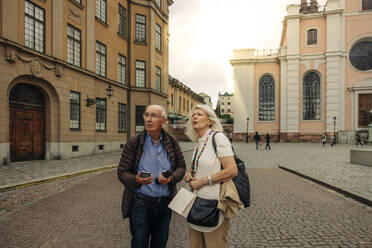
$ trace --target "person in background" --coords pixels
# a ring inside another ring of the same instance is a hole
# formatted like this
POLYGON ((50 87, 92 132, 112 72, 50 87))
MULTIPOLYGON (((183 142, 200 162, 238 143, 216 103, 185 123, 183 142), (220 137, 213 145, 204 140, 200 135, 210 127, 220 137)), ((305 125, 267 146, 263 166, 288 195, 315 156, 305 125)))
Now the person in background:
MULTIPOLYGON (((218 200, 220 195, 221 183, 229 181, 237 175, 238 171, 231 145, 228 139, 222 132, 222 127, 214 111, 208 105, 196 105, 191 112, 186 127, 186 134, 192 141, 197 142, 193 155, 191 165, 184 178, 185 182, 189 184, 195 194, 201 198, 218 200), (216 131, 220 132, 215 135, 217 157, 212 144, 212 136, 216 131)), ((189 246, 192 248, 223 248, 227 247, 228 232, 230 225, 230 219, 226 218, 220 211, 218 223, 216 227, 207 227, 196 225, 189 223, 189 246)))
POLYGON ((324 147, 326 143, 327 139, 327 137, 325 133, 323 133, 322 138, 322 146, 324 147))
POLYGON ((130 231, 132 236, 131 245, 132 248, 165 248, 168 240, 169 228, 172 213, 168 206, 171 200, 177 193, 176 183, 180 181, 184 176, 186 167, 183 155, 180 147, 176 139, 161 128, 166 121, 167 117, 164 107, 159 105, 149 105, 143 115, 145 127, 145 131, 137 136, 132 137, 127 141, 122 154, 118 169, 118 177, 120 181, 125 187, 122 200, 122 213, 124 218, 129 217, 130 231))
POLYGON ((359 132, 356 132, 356 145, 357 147, 359 143, 362 147, 363 145, 361 142, 361 136, 359 132))
POLYGON ((258 150, 258 146, 260 141, 261 141, 261 138, 259 134, 257 133, 259 132, 256 132, 253 138, 255 141, 256 146, 256 150, 258 150))
POLYGON ((266 142, 265 151, 268 147, 270 151, 271 150, 270 143, 270 136, 267 132, 265 138, 266 140, 266 142))

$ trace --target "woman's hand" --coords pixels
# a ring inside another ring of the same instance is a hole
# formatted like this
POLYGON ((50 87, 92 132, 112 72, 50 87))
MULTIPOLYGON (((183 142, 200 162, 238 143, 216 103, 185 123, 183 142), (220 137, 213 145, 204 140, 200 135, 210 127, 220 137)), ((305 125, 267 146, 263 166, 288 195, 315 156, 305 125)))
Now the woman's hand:
POLYGON ((191 171, 190 171, 186 173, 184 177, 184 181, 187 183, 189 183, 193 177, 191 171))
POLYGON ((192 178, 190 182, 189 183, 190 186, 193 190, 197 190, 207 185, 208 185, 208 179, 206 178, 199 178, 201 179, 192 178))

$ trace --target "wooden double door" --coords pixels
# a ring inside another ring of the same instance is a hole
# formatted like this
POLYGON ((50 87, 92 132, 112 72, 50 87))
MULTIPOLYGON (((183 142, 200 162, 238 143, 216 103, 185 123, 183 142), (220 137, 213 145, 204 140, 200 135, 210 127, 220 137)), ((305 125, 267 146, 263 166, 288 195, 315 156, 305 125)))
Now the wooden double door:
POLYGON ((44 133, 45 120, 44 119, 44 107, 42 94, 34 87, 26 85, 19 85, 16 89, 12 90, 10 101, 9 122, 10 120, 10 157, 12 162, 18 161, 22 161, 44 159, 45 148, 44 133))

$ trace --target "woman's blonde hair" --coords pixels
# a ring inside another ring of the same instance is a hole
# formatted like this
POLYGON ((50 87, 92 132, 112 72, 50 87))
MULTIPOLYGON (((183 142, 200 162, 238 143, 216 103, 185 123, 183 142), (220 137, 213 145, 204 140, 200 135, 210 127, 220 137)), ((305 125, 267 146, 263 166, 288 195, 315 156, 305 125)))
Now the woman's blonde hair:
POLYGON ((208 105, 204 105, 198 104, 200 105, 195 105, 195 106, 191 111, 188 116, 188 120, 185 127, 186 130, 185 133, 192 141, 196 142, 199 138, 197 133, 194 129, 192 125, 192 118, 193 112, 197 109, 199 109, 206 113, 210 121, 211 120, 212 121, 212 125, 210 127, 213 131, 217 131, 222 132, 223 130, 222 126, 218 118, 212 108, 211 109, 208 105))

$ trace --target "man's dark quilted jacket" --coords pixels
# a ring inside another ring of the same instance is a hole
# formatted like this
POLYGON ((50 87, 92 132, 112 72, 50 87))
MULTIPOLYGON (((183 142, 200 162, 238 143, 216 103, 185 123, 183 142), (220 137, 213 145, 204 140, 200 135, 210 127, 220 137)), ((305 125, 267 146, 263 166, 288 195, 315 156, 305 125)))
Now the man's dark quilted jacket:
MULTIPOLYGON (((146 131, 138 136, 132 137, 127 141, 122 154, 118 169, 118 178, 125 187, 122 200, 122 210, 123 218, 126 218, 130 216, 130 208, 132 200, 133 192, 141 186, 141 185, 137 183, 135 177, 136 177, 138 164, 142 156, 144 142, 146 131)), ((172 199, 177 193, 176 183, 183 179, 186 168, 185 161, 179 144, 173 136, 162 129, 162 135, 164 147, 168 153, 172 163, 173 177, 173 181, 168 184, 169 189, 172 199)))

